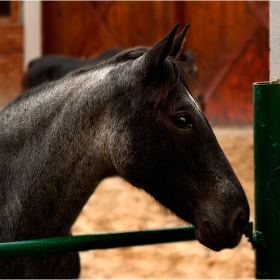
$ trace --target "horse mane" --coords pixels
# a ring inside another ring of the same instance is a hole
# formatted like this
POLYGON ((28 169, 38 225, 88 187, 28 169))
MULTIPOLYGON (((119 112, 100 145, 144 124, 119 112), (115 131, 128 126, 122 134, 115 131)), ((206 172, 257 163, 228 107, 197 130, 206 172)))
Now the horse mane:
MULTIPOLYGON (((143 76, 141 82, 145 83, 148 86, 151 82, 156 83, 162 87, 162 88, 153 108, 156 109, 160 103, 164 101, 168 97, 169 93, 181 83, 182 83, 191 95, 190 84, 191 86, 191 81, 188 74, 185 71, 183 66, 185 62, 182 62, 169 56, 164 60, 162 67, 161 67, 156 71, 143 76)), ((65 78, 72 76, 77 76, 90 71, 97 70, 105 66, 111 65, 115 65, 119 63, 124 63, 130 60, 135 60, 140 57, 146 52, 148 48, 144 47, 135 47, 137 48, 128 49, 121 52, 113 57, 109 59, 96 64, 87 66, 66 75, 65 78)), ((22 99, 27 98, 28 92, 33 92, 32 95, 37 91, 33 89, 26 90, 24 95, 22 94, 16 98, 16 102, 22 99)), ((45 88, 52 88, 52 83, 44 83, 38 87, 45 88)))

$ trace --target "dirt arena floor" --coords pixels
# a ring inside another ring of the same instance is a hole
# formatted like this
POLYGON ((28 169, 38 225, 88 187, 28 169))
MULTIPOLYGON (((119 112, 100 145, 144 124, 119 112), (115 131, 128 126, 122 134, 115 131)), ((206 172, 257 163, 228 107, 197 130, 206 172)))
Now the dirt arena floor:
MULTIPOLYGON (((91 251, 80 253, 82 266, 81 278, 254 278, 254 253, 249 242, 244 236, 238 248, 230 250, 224 250, 218 253, 213 252, 206 248, 196 241, 134 247, 91 251)), ((137 230, 170 226, 185 225, 183 221, 165 213, 154 200, 143 192, 135 189, 121 178, 111 178, 103 181, 85 206, 73 229, 73 234, 82 234, 102 232, 137 230)), ((214 128, 214 131, 221 146, 233 167, 246 192, 251 208, 251 220, 254 220, 253 187, 253 135, 252 128, 214 128)))

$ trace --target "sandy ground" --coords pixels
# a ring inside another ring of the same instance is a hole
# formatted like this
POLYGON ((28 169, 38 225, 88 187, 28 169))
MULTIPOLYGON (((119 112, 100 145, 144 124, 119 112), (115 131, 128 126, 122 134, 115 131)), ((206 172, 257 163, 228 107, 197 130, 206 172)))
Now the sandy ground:
MULTIPOLYGON (((206 248, 196 241, 134 247, 91 251, 80 253, 82 267, 81 278, 254 278, 254 252, 245 236, 239 246, 231 250, 224 250, 218 253, 213 252, 206 248)), ((111 178, 103 181, 85 206, 73 229, 73 234, 81 234, 102 232, 136 230, 181 225, 185 225, 182 221, 164 212, 154 200, 145 193, 135 189, 121 178, 111 178)), ((251 208, 251 220, 254 220, 253 189, 253 135, 252 128, 213 128, 221 146, 233 167, 246 192, 251 208)))

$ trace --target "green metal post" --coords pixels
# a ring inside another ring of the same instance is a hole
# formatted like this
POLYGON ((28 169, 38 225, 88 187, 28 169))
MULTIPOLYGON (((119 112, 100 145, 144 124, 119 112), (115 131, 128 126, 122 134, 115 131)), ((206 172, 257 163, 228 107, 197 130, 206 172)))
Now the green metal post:
POLYGON ((280 250, 280 241, 279 237, 280 227, 280 84, 271 84, 267 82, 253 84, 254 116, 254 159, 255 163, 254 167, 255 185, 255 231, 254 235, 256 251, 256 278, 280 278, 280 262, 279 258, 280 250))

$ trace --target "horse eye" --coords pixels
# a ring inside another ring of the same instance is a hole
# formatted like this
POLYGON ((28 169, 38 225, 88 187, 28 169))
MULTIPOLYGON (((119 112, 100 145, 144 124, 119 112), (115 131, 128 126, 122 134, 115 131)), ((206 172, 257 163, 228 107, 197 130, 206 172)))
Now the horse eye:
POLYGON ((178 127, 181 128, 190 128, 194 125, 192 125, 192 121, 189 115, 185 114, 177 114, 179 115, 172 116, 171 118, 172 122, 178 127))

